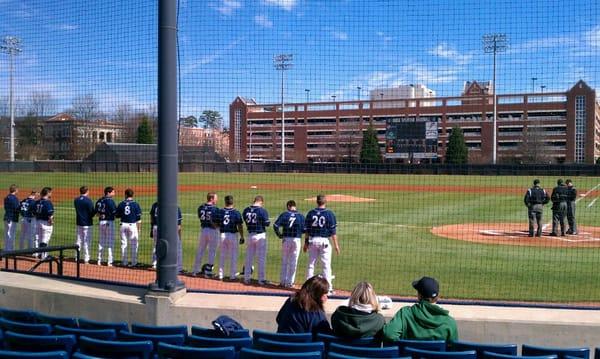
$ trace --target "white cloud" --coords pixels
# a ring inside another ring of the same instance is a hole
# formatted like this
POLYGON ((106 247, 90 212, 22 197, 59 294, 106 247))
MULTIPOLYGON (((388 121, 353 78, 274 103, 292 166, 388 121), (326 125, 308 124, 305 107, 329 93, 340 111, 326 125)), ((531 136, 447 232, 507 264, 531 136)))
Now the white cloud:
POLYGON ((459 80, 459 69, 451 67, 436 67, 434 71, 424 64, 416 63, 402 65, 400 72, 408 75, 408 78, 413 79, 414 82, 424 84, 429 87, 432 84, 448 83, 459 80))
POLYGON ((236 47, 239 43, 243 42, 244 37, 236 39, 223 48, 217 50, 205 55, 199 57, 186 63, 181 65, 181 74, 188 74, 203 66, 211 63, 215 61, 223 56, 230 50, 236 47))
POLYGON ((222 14, 223 15, 227 16, 231 15, 234 11, 242 7, 242 3, 240 1, 236 0, 221 0, 217 3, 210 3, 209 6, 210 7, 216 10, 222 14))
POLYGON ((296 5, 297 4, 297 0, 263 0, 263 3, 268 4, 266 5, 276 6, 281 8, 287 11, 291 11, 296 5))
POLYGON ((361 87, 362 98, 372 90, 377 88, 398 86, 398 85, 406 83, 404 75, 398 72, 382 71, 375 71, 356 77, 336 91, 321 96, 321 101, 330 101, 332 95, 335 95, 337 100, 356 99, 358 90, 357 87, 361 87))
POLYGON ((593 47, 600 47, 600 25, 598 25, 586 33, 586 34, 585 38, 588 44, 593 47))
POLYGON ((473 56, 472 54, 463 54, 459 53, 456 49, 450 46, 446 43, 442 42, 435 47, 429 51, 430 54, 453 61, 454 62, 461 65, 468 64, 472 60, 473 56))
POLYGON ((273 22, 267 17, 269 16, 264 15, 260 14, 262 15, 256 15, 254 18, 254 22, 260 26, 266 28, 272 28, 273 26, 273 22))
POLYGON ((346 32, 340 31, 332 31, 331 33, 334 38, 338 40, 344 41, 348 40, 348 35, 346 32))
POLYGON ((381 31, 377 31, 379 32, 376 32, 376 35, 384 41, 384 43, 386 43, 392 41, 393 39, 392 37, 381 31))
POLYGON ((60 24, 56 25, 49 25, 48 27, 52 30, 69 31, 73 31, 79 29, 79 27, 78 25, 70 24, 60 24))

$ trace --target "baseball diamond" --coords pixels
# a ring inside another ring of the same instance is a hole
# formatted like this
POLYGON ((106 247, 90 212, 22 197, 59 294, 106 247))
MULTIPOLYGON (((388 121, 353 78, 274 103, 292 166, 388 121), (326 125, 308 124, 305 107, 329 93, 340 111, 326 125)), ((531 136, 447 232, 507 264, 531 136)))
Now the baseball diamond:
MULTIPOLYGON (((527 238, 527 210, 521 198, 534 178, 523 176, 367 175, 333 174, 237 173, 180 173, 179 178, 179 205, 183 213, 182 232, 184 270, 191 272, 197 247, 200 225, 197 213, 198 206, 206 201, 206 192, 215 191, 219 197, 218 206, 222 208, 224 195, 233 194, 237 210, 242 211, 258 195, 264 196, 264 206, 274 221, 290 199, 295 199, 300 213, 305 214, 314 207, 314 202, 304 200, 313 198, 319 193, 369 199, 369 201, 329 201, 328 208, 335 212, 341 253, 332 257, 333 284, 336 290, 349 290, 357 281, 368 278, 380 293, 397 296, 410 295, 413 291, 410 285, 412 279, 428 274, 447 284, 444 295, 449 298, 557 302, 592 302, 600 299, 600 287, 587 285, 596 281, 600 251, 599 206, 596 201, 600 193, 600 177, 571 177, 580 192, 577 219, 580 233, 576 236, 547 237, 548 227, 541 238, 527 238)), ((53 188, 52 200, 55 206, 55 222, 51 245, 72 244, 77 240, 73 201, 82 185, 89 186, 92 201, 102 198, 104 186, 114 186, 116 203, 122 201, 125 188, 132 188, 142 211, 138 261, 144 265, 151 266, 153 240, 149 236, 149 209, 156 200, 155 173, 13 173, 3 173, 0 186, 6 189, 14 182, 20 187, 19 199, 23 199, 31 190, 49 186, 53 188)), ((267 235, 266 280, 278 283, 281 267, 281 241, 268 226, 267 235)), ((84 272, 95 272, 95 278, 111 281, 124 280, 106 267, 89 264, 84 272)), ((90 252, 91 264, 98 257, 98 223, 95 217, 90 252)), ((212 289, 244 291, 244 285, 236 282, 233 290, 229 283, 212 280, 212 289)), ((298 260, 297 279, 306 275, 307 255, 302 252, 298 260)), ((556 178, 541 176, 541 183, 548 189, 556 182, 556 178)), ((246 247, 245 243, 240 247, 238 268, 241 272, 246 247)), ((189 279, 190 289, 202 289, 202 282, 189 279)), ((548 207, 543 216, 543 224, 552 221, 548 207)), ((115 265, 122 259, 115 246, 115 265)))

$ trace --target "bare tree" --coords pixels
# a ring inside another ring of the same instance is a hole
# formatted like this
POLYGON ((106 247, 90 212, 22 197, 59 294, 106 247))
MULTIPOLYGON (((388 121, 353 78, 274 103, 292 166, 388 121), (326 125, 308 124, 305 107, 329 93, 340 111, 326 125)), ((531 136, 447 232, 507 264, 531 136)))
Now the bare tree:
POLYGON ((72 107, 69 112, 79 119, 86 120, 97 118, 100 114, 98 101, 93 94, 88 94, 81 96, 79 96, 73 99, 72 103, 72 107))
POLYGON ((134 113, 131 105, 127 103, 122 103, 117 106, 117 109, 115 115, 115 120, 123 124, 129 121, 134 117, 134 113))
POLYGON ((548 151, 543 128, 538 124, 534 123, 525 128, 522 137, 522 142, 519 147, 519 151, 522 155, 521 159, 524 164, 548 163, 552 159, 547 155, 548 151))
POLYGON ((40 117, 45 116, 51 114, 54 110, 54 100, 51 94, 47 91, 32 91, 29 96, 27 113, 32 116, 40 117))

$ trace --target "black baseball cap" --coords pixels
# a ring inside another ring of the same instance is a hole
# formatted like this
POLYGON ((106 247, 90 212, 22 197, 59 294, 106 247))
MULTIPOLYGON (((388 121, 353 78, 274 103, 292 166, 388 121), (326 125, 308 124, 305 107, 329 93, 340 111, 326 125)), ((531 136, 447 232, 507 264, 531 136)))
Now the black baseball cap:
POLYGON ((422 297, 427 298, 436 298, 439 294, 439 284, 437 280, 433 278, 429 277, 422 277, 422 278, 412 283, 413 288, 415 288, 422 297))

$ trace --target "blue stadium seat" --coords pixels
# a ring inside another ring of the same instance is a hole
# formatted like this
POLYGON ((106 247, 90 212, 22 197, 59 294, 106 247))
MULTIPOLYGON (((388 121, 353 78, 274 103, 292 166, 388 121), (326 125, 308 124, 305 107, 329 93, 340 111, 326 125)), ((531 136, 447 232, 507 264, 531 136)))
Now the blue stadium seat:
POLYGON ((264 351, 275 352, 287 352, 291 353, 306 352, 313 352, 318 351, 322 353, 326 350, 323 342, 288 342, 271 340, 264 338, 253 338, 253 348, 264 351))
POLYGON ((263 351, 247 348, 243 348, 240 352, 239 359, 292 359, 321 359, 322 354, 319 352, 293 353, 269 352, 263 351))
POLYGON ((492 344, 478 343, 459 341, 455 341, 457 342, 452 342, 450 347, 451 351, 459 351, 476 350, 478 358, 483 358, 483 353, 485 352, 508 355, 516 356, 518 347, 516 344, 492 344))
MULTIPOLYGON (((347 355, 339 353, 333 353, 333 352, 328 354, 328 359, 363 359, 366 357, 360 357, 347 355)), ((410 357, 394 357, 390 359, 413 359, 410 357)))
POLYGON ((399 347, 399 355, 408 355, 405 351, 406 347, 431 351, 446 351, 446 342, 443 340, 418 340, 400 339, 390 343, 385 343, 385 346, 390 345, 394 345, 399 347))
POLYGON ((236 356, 236 352, 234 347, 211 348, 204 348, 179 346, 163 343, 158 343, 158 358, 181 359, 194 359, 198 358, 209 359, 234 359, 236 356))
POLYGON ((329 345, 331 343, 338 343, 346 345, 360 346, 373 347, 381 347, 381 343, 373 337, 362 338, 356 339, 349 339, 321 333, 317 333, 313 341, 320 341, 324 342, 325 346, 325 350, 328 351, 329 345))
POLYGON ((77 352, 73 354, 71 358, 74 359, 105 359, 103 358, 102 358, 94 356, 83 354, 79 352, 77 352))
POLYGON ((187 337, 188 333, 188 329, 186 325, 170 326, 155 326, 133 323, 131 326, 131 332, 134 333, 144 334, 159 335, 169 335, 180 334, 187 337))
POLYGON ((355 346, 344 345, 339 343, 330 343, 329 349, 329 353, 336 353, 359 357, 374 358, 394 358, 399 356, 399 347, 395 346, 391 346, 380 348, 369 347, 355 346))
POLYGON ((580 358, 585 359, 589 359, 590 353, 590 348, 561 348, 545 347, 528 345, 524 344, 522 347, 522 356, 536 356, 553 355, 557 355, 559 359, 563 359, 566 355, 580 358))
POLYGON ((136 357, 140 359, 149 359, 153 350, 153 345, 151 341, 144 341, 124 342, 100 340, 83 336, 79 338, 79 351, 84 354, 89 355, 108 358, 115 357, 136 357))
POLYGON ((600 347, 596 347, 598 348, 595 348, 594 357, 596 359, 600 359, 600 347))
POLYGON ((4 340, 4 334, 3 330, 0 329, 0 350, 4 348, 4 344, 3 346, 4 340))
POLYGON ((12 351, 0 350, 0 359, 24 359, 22 358, 29 359, 27 358, 36 359, 69 359, 69 354, 63 351, 45 352, 38 352, 40 353, 32 352, 18 352, 12 351))
POLYGON ((0 317, 13 321, 35 324, 37 321, 37 313, 33 311, 29 310, 15 310, 4 308, 0 309, 0 317))
POLYGON ((224 347, 233 346, 236 351, 240 351, 242 347, 243 348, 250 348, 252 344, 252 338, 248 337, 242 338, 225 338, 205 337, 193 335, 188 336, 187 343, 188 346, 208 348, 213 347, 224 347))
POLYGON ((251 333, 255 344, 257 340, 262 338, 282 342, 311 342, 313 338, 312 337, 312 333, 279 333, 260 330, 255 330, 251 333))
POLYGON ((55 334, 73 334, 78 338, 82 336, 105 340, 112 340, 116 339, 116 334, 115 330, 111 329, 84 329, 78 328, 64 327, 60 325, 56 325, 54 328, 55 334))
POLYGON ((4 343, 7 350, 17 351, 34 352, 66 351, 70 356, 77 342, 75 335, 31 335, 15 333, 10 331, 5 333, 4 343))
MULTIPOLYGON (((220 332, 213 328, 209 328, 197 326, 191 326, 191 334, 196 336, 209 337, 224 337, 220 332)), ((232 333, 228 338, 239 338, 250 337, 250 333, 248 329, 240 329, 242 330, 237 330, 232 333)))
POLYGON ((183 334, 170 334, 164 335, 148 334, 132 333, 124 331, 120 331, 118 337, 118 341, 141 341, 148 340, 153 343, 154 348, 157 348, 158 343, 161 342, 176 345, 184 345, 186 339, 183 334))
POLYGON ((124 322, 104 322, 94 321, 82 318, 78 319, 80 329, 114 329, 117 333, 122 330, 129 331, 128 323, 124 322))
POLYGON ((78 326, 77 319, 70 317, 59 317, 51 316, 39 313, 38 312, 37 317, 38 323, 42 323, 49 324, 53 326, 60 325, 66 327, 70 327, 77 328, 78 326))
POLYGON ((21 322, 12 321, 4 318, 0 318, 0 328, 6 331, 10 331, 24 334, 41 335, 48 335, 52 333, 52 327, 48 324, 32 324, 21 322))
POLYGON ((512 355, 495 353, 484 351, 482 355, 483 359, 557 359, 557 355, 534 356, 524 356, 512 355))
POLYGON ((415 359, 423 358, 426 359, 476 359, 477 357, 476 351, 472 350, 468 351, 457 352, 435 351, 431 351, 407 347, 405 350, 406 354, 410 356, 415 359))

